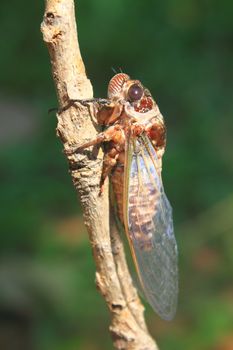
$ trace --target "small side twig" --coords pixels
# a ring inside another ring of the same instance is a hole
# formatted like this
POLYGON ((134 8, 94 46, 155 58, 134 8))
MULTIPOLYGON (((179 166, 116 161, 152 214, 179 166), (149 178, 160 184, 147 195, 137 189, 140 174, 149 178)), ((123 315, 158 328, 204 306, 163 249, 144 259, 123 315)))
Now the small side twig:
MULTIPOLYGON (((101 148, 98 153, 92 152, 85 152, 85 154, 75 154, 67 156, 73 182, 81 201, 83 209, 85 223, 87 227, 96 265, 96 285, 105 299, 112 316, 110 329, 116 349, 147 350, 157 350, 157 346, 148 333, 143 314, 144 309, 133 286, 126 262, 123 247, 112 217, 109 219, 108 187, 106 182, 103 194, 99 197, 99 187, 103 156, 101 148), (111 239, 110 236, 110 225, 111 227, 111 239)), ((82 99, 88 99, 93 97, 91 82, 87 78, 78 43, 73 0, 46 0, 46 6, 43 21, 41 27, 43 38, 48 47, 51 61, 53 75, 59 103, 60 111, 57 115, 58 120, 57 133, 64 145, 65 150, 78 143, 94 138, 97 132, 92 123, 93 114, 92 109, 77 103, 68 104, 73 100, 82 99)))

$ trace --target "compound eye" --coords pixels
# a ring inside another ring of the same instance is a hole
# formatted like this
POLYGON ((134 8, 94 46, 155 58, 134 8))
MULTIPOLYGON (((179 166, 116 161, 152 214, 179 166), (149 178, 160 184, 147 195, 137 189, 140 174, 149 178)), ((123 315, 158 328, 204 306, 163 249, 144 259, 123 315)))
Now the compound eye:
POLYGON ((131 102, 135 101, 140 100, 143 94, 143 90, 142 87, 137 84, 133 84, 133 86, 132 84, 128 91, 128 96, 131 102))

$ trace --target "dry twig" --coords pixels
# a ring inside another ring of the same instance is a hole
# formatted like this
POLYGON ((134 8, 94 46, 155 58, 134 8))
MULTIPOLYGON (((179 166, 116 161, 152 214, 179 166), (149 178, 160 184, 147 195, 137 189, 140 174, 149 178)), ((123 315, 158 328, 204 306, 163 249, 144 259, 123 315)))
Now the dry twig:
MULTIPOLYGON (((91 150, 86 150, 82 153, 68 156, 70 171, 74 185, 79 195, 83 209, 85 222, 88 231, 96 266, 96 284, 106 301, 112 316, 110 329, 116 349, 145 350, 154 350, 158 348, 148 333, 143 314, 144 309, 133 286, 126 263, 122 243, 115 227, 113 218, 109 218, 109 205, 107 183, 103 194, 99 197, 99 187, 102 164, 102 152, 100 148, 99 152, 91 150), (109 229, 111 225, 111 240, 109 229)), ((87 108, 79 104, 69 104, 72 99, 87 99, 93 96, 91 83, 87 78, 78 43, 73 0, 46 0, 46 5, 44 17, 41 27, 43 38, 48 47, 52 66, 52 71, 61 112, 57 114, 58 119, 57 132, 66 149, 75 144, 94 138, 97 132, 92 121, 94 116, 91 108, 87 108), (64 107, 71 105, 68 109, 64 107)))

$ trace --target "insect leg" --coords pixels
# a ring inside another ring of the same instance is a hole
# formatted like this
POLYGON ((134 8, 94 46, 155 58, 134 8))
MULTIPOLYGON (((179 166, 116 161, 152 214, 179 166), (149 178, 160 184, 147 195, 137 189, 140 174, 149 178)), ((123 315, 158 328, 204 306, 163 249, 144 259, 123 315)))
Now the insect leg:
POLYGON ((89 99, 77 99, 69 100, 73 103, 77 102, 83 105, 84 106, 88 106, 89 103, 97 103, 101 105, 107 105, 111 103, 108 99, 100 98, 91 98, 89 99))
POLYGON ((103 167, 100 184, 100 195, 103 191, 103 188, 105 180, 110 173, 113 167, 116 165, 118 157, 119 157, 119 151, 115 150, 117 149, 113 147, 106 153, 105 154, 103 162, 103 167))
POLYGON ((65 150, 65 154, 70 155, 71 155, 91 146, 93 146, 100 143, 108 141, 111 141, 115 134, 119 129, 119 125, 114 125, 105 130, 105 131, 98 134, 95 139, 89 141, 80 145, 71 146, 70 148, 65 150))
POLYGON ((59 112, 60 113, 65 111, 71 107, 77 102, 86 107, 89 107, 90 102, 91 103, 95 103, 100 105, 100 106, 104 105, 108 105, 111 103, 108 99, 100 98, 90 98, 88 99, 70 99, 67 105, 66 105, 60 109, 54 108, 50 109, 49 112, 54 110, 58 110, 59 112))

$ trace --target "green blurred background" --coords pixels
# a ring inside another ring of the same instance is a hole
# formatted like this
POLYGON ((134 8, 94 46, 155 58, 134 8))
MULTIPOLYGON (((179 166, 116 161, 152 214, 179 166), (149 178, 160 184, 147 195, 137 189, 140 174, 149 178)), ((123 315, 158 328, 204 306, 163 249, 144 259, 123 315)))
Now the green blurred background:
MULTIPOLYGON (((108 82, 113 73, 110 67, 119 68, 141 81, 150 89, 166 119, 168 131, 168 144, 164 159, 163 174, 165 188, 174 209, 174 220, 180 255, 180 295, 177 316, 173 322, 161 321, 146 304, 146 316, 151 334, 156 338, 161 350, 228 350, 233 349, 233 164, 232 150, 233 72, 233 2, 229 0, 176 0, 158 1, 80 0, 78 10, 78 23, 80 44, 88 75, 93 83, 96 97, 105 97, 108 82)), ((7 350, 98 350, 113 349, 108 330, 109 314, 104 302, 96 290, 94 282, 94 265, 80 210, 59 141, 55 136, 56 119, 54 114, 47 114, 48 109, 57 106, 48 53, 39 30, 44 8, 44 1, 14 0, 1 2, 0 27, 2 33, 0 63, 0 107, 1 111, 0 148, 1 207, 0 266, 0 350, 7 350)))

